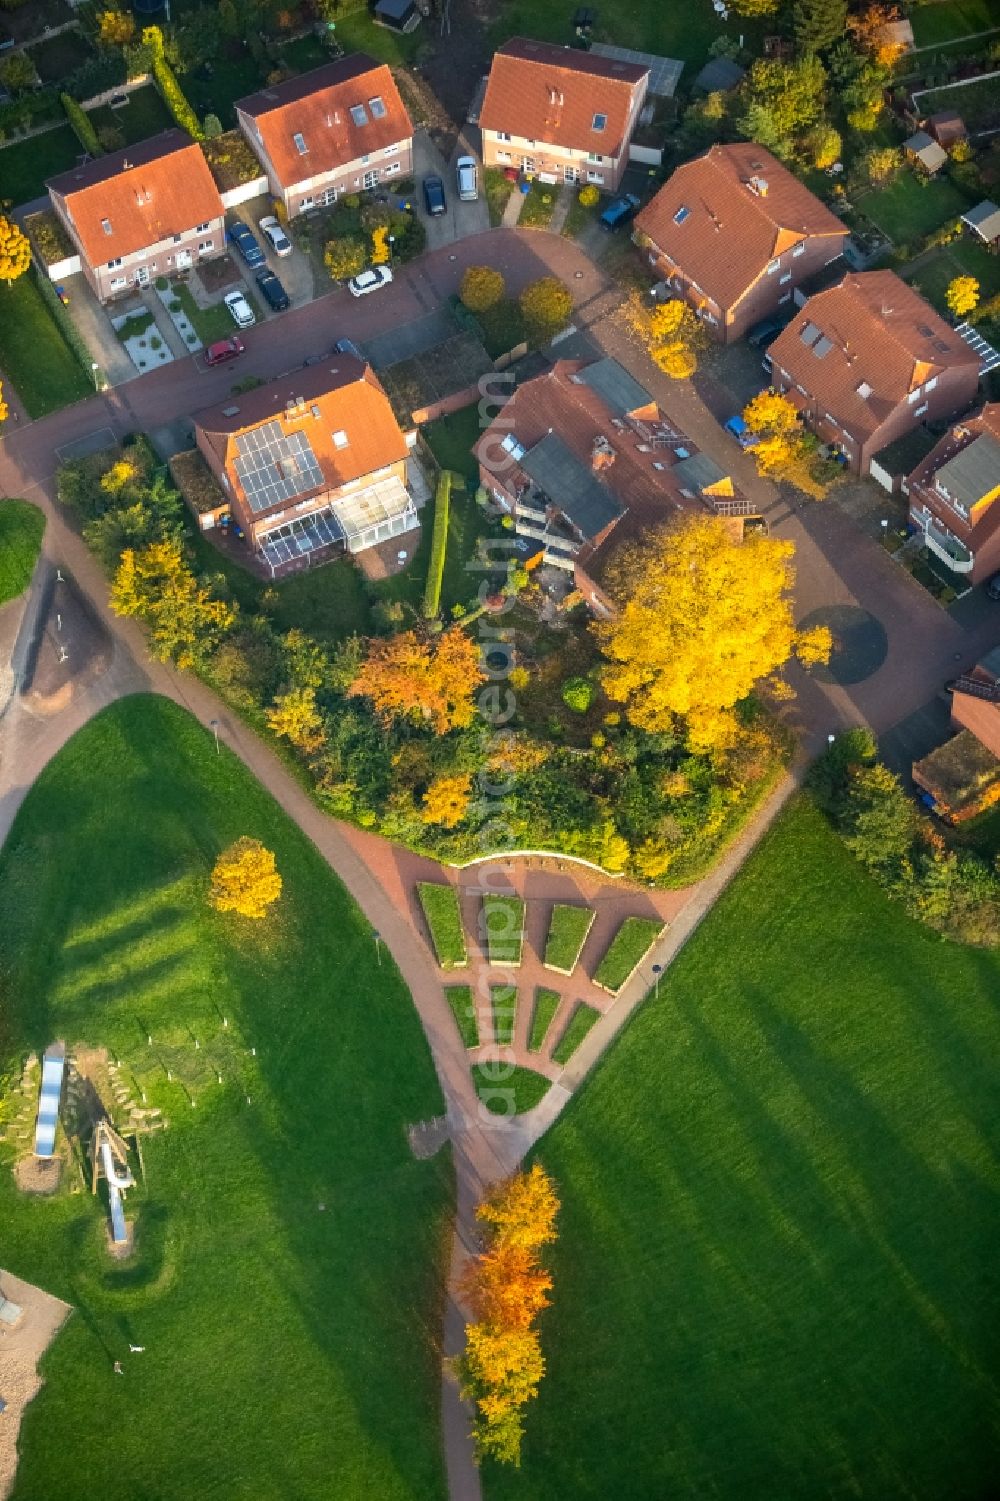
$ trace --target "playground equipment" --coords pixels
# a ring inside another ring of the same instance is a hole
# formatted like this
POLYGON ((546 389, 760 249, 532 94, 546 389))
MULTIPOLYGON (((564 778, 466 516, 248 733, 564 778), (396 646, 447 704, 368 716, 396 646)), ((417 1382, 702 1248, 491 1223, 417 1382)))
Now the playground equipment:
POLYGON ((92 1163, 92 1192, 96 1194, 99 1177, 103 1174, 108 1183, 111 1238, 115 1245, 126 1244, 128 1237, 124 1213, 124 1193, 135 1181, 128 1164, 128 1146, 107 1119, 101 1119, 95 1128, 90 1147, 92 1163))
POLYGON ((51 1158, 54 1152, 55 1139, 65 1062, 65 1046, 61 1041, 50 1045, 43 1056, 42 1075, 34 1150, 36 1156, 40 1158, 51 1158))

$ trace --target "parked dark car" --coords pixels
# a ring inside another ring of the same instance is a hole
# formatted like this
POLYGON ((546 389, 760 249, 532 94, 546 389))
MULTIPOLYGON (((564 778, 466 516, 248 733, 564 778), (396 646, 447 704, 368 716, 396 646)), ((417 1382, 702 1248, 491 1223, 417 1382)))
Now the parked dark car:
POLYGON ((613 201, 600 215, 600 222, 603 228, 609 231, 617 230, 630 221, 636 213, 640 205, 640 199, 634 194, 626 193, 613 201))
POLYGON ((272 309, 279 311, 287 309, 290 305, 290 299, 278 277, 268 269, 262 269, 257 272, 256 280, 262 294, 272 309))
POLYGON ((246 347, 242 340, 236 334, 226 339, 214 342, 207 347, 204 358, 206 365, 213 366, 233 359, 244 353, 246 347))
POLYGON ((425 176, 422 181, 422 186, 426 210, 429 215, 434 216, 444 215, 447 206, 443 181, 440 176, 425 176))
POLYGON ((363 362, 365 358, 359 347, 350 338, 344 337, 337 340, 333 348, 333 353, 347 354, 352 356, 363 362))
POLYGON ((256 269, 265 265, 265 257, 262 249, 247 225, 241 221, 234 221, 227 232, 228 238, 235 246, 245 263, 252 269, 256 269))
POLYGON ((794 309, 787 315, 778 314, 760 321, 750 329, 747 335, 747 342, 751 347, 766 350, 777 338, 794 316, 798 309, 794 309))
POLYGON ((1000 573, 992 576, 987 582, 985 586, 986 592, 990 599, 1000 601, 1000 573))

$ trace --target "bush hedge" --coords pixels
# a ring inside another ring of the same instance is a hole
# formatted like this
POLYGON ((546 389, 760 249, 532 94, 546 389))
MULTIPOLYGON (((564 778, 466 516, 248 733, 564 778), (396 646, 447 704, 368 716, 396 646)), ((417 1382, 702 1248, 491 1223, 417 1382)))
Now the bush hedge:
POLYGON ((544 958, 544 965, 565 974, 571 974, 577 963, 582 948, 596 915, 592 909, 564 904, 554 904, 551 916, 544 958))
POLYGON ((201 141, 205 136, 196 114, 183 93, 170 65, 160 56, 153 61, 153 77, 164 101, 178 126, 184 130, 196 141, 201 141))
POLYGON ((561 1066, 568 1062, 598 1019, 600 1014, 595 1008, 581 1002, 575 1008, 557 1046, 553 1049, 552 1059, 561 1066))
POLYGON ((521 962, 524 922, 524 904, 519 897, 512 896, 487 896, 483 899, 482 918, 489 963, 516 966, 521 962))
POLYGON ((449 885, 424 882, 417 882, 417 890, 439 965, 444 969, 462 968, 468 963, 468 957, 464 931, 456 891, 449 885))
POLYGON ((663 925, 658 920, 635 917, 629 917, 624 920, 602 960, 594 976, 594 983, 614 994, 618 993, 641 962, 662 930, 663 925))
POLYGON ((440 611, 440 601, 447 550, 450 509, 450 499, 453 477, 451 471, 442 470, 437 481, 431 552, 425 587, 423 612, 426 619, 435 619, 440 611))
POLYGON ((85 150, 96 158, 104 154, 94 126, 77 101, 67 93, 61 93, 60 99, 71 127, 85 150))

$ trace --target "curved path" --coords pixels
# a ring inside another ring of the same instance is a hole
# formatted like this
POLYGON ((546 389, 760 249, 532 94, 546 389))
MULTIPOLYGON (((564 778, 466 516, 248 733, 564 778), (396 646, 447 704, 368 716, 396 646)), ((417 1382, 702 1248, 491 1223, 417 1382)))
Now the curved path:
MULTIPOLYGON (((638 973, 603 1015, 538 1107, 510 1123, 491 1116, 475 1098, 468 1063, 414 906, 414 882, 422 876, 443 877, 436 864, 322 814, 279 759, 198 680, 149 661, 140 627, 109 612, 105 576, 54 499, 54 475, 60 447, 103 428, 120 437, 129 430, 154 431, 229 393, 230 372, 202 370, 190 359, 8 434, 0 444, 0 494, 35 500, 48 516, 43 558, 69 572, 110 633, 110 664, 50 717, 38 716, 17 696, 0 713, 0 843, 34 779, 71 736, 104 706, 131 692, 160 692, 188 710, 206 727, 217 719, 222 740, 246 764, 327 860, 391 950, 421 1017, 445 1099, 457 1181, 457 1213, 451 1283, 475 1245, 474 1207, 485 1186, 512 1171, 553 1120, 649 990, 650 972, 638 973)), ((465 265, 486 261, 503 270, 512 290, 548 270, 562 277, 575 293, 578 321, 656 394, 663 408, 708 452, 714 449, 799 551, 799 608, 868 598, 887 626, 890 663, 851 691, 796 676, 801 696, 794 712, 807 744, 822 740, 829 726, 865 720, 880 731, 921 706, 952 669, 953 658, 993 644, 996 626, 968 634, 831 506, 798 513, 782 504, 745 455, 733 456, 712 415, 691 383, 670 384, 633 350, 609 316, 616 300, 605 279, 574 244, 553 234, 496 231, 436 252, 400 273, 390 295, 353 304, 337 293, 261 326, 246 360, 247 372, 271 379, 344 333, 363 338, 427 311, 456 289, 465 265)), ((681 893, 659 894, 672 923, 647 961, 668 964, 783 805, 796 782, 789 776, 708 878, 681 893)), ((571 873, 554 860, 519 866, 509 877, 532 898, 556 900, 575 894, 612 916, 629 897, 629 887, 571 873)), ((451 1501, 478 1501, 481 1492, 469 1438, 469 1417, 449 1376, 443 1375, 442 1418, 451 1501)), ((445 1310, 444 1351, 450 1355, 461 1349, 464 1313, 452 1292, 445 1310)), ((466 891, 482 890, 482 867, 443 874, 466 891)), ((629 911, 653 899, 632 889, 629 911)))

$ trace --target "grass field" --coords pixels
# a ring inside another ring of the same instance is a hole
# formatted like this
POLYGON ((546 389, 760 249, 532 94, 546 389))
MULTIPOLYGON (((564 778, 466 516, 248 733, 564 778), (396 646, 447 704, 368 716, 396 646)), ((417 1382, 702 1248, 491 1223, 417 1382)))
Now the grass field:
POLYGON ((536 1150, 562 1196, 558 1243, 545 1257, 554 1275, 553 1305, 540 1324, 547 1371, 529 1417, 522 1469, 486 1474, 487 1501, 707 1498, 717 1501, 984 1501, 995 1494, 1000 1421, 999 1291, 994 1251, 1000 1227, 1000 1164, 996 1061, 1000 1051, 1000 955, 960 948, 908 920, 863 874, 812 807, 799 801, 784 815, 591 1077, 536 1150))
POLYGON ((524 201, 518 223, 522 227, 548 228, 561 195, 561 188, 557 185, 546 185, 535 180, 531 185, 530 190, 524 197, 524 201))
POLYGON ((0 370, 9 381, 32 418, 39 417, 93 393, 93 386, 64 338, 38 288, 34 269, 30 269, 10 286, 0 286, 0 370))
POLYGON ((575 967, 581 950, 595 916, 593 909, 557 903, 552 908, 544 956, 544 964, 569 975, 575 967))
POLYGON ((538 988, 536 992, 528 1043, 529 1050, 538 1051, 543 1044, 548 1028, 559 1005, 560 997, 557 992, 544 988, 538 988))
POLYGON ((662 929, 662 924, 656 920, 629 916, 622 923, 596 970, 594 980, 596 984, 614 993, 620 990, 647 953, 662 929))
POLYGON ((89 112, 94 127, 111 126, 123 133, 126 145, 132 145, 173 126, 173 119, 154 85, 150 84, 129 94, 127 104, 115 109, 103 106, 89 112))
POLYGON ((993 0, 936 0, 936 2, 913 6, 910 17, 917 47, 927 47, 1000 26, 1000 16, 993 0))
POLYGON ((951 220, 957 220, 969 205, 965 197, 954 184, 943 178, 932 180, 923 185, 912 171, 904 169, 892 183, 857 200, 857 209, 873 223, 896 245, 910 245, 951 220))
POLYGON ((558 1043, 551 1053, 555 1062, 562 1065, 568 1062, 598 1019, 599 1014, 594 1008, 580 1002, 575 1008, 565 1029, 558 1043))
MULTIPOLYGON (((954 278, 961 275, 971 275, 980 283, 980 301, 985 302, 1000 291, 1000 257, 993 255, 983 246, 966 239, 961 239, 942 249, 937 256, 920 267, 911 282, 945 317, 950 317, 945 298, 947 287, 954 278)), ((996 325, 983 324, 981 331, 987 339, 995 337, 996 325)))
POLYGON ((79 142, 68 123, 45 131, 33 137, 4 146, 0 150, 0 198, 10 198, 15 206, 42 196, 46 179, 74 167, 82 150, 79 142))
POLYGON ((0 1193, 4 1266, 71 1302, 76 1311, 45 1357, 45 1383, 22 1427, 16 1501, 140 1501, 325 1499, 337 1497, 444 1497, 439 1441, 440 1368, 436 1345, 451 1198, 448 1161, 415 1161, 405 1127, 443 1108, 431 1059, 408 993, 387 954, 378 967, 368 925, 327 866, 234 757, 215 754, 209 734, 169 702, 141 695, 116 704, 79 733, 44 771, 21 811, 0 862, 4 956, 0 1002, 0 1077, 18 1072, 25 1055, 57 1038, 108 1048, 171 1123, 144 1145, 146 1186, 129 1191, 128 1215, 136 1221, 136 1253, 117 1265, 106 1256, 102 1199, 70 1192, 78 1171, 70 1165, 55 1199, 29 1199, 15 1189, 4 1141, 0 1193), (215 852, 244 833, 258 836, 275 854, 285 887, 274 917, 260 926, 210 912, 204 896, 215 852))
POLYGON ((457 896, 454 888, 448 885, 425 882, 417 882, 417 891, 439 965, 446 970, 463 967, 467 962, 467 948, 457 896))
POLYGON ((35 506, 20 499, 0 500, 0 606, 21 594, 30 581, 40 550, 45 527, 45 515, 35 506))
MULTIPOLYGON (((599 19, 592 39, 656 53, 701 66, 707 59, 710 46, 720 34, 743 35, 748 50, 759 53, 758 41, 766 28, 757 20, 742 18, 724 27, 714 14, 709 0, 693 0, 687 5, 652 3, 648 0, 621 0, 613 7, 598 8, 599 19)), ((501 6, 500 17, 489 33, 494 47, 515 34, 570 46, 575 40, 572 24, 573 8, 554 0, 509 0, 501 6)), ((690 82, 685 69, 685 82, 690 82)))

